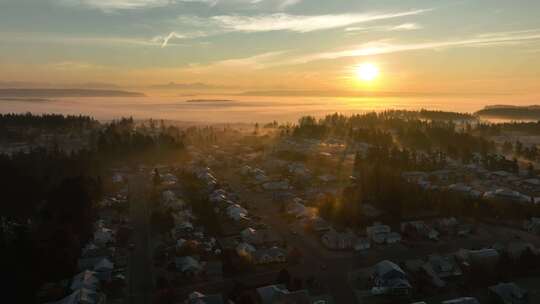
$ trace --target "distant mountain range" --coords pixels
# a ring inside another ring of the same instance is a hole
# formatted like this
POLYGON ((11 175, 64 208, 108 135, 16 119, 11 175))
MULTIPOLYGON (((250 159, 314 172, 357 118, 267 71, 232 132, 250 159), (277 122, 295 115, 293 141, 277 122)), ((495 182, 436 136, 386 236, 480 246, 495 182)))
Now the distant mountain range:
POLYGON ((519 106, 507 105, 493 105, 484 107, 485 108, 481 110, 474 113, 479 116, 494 117, 510 119, 523 120, 540 120, 540 105, 519 106))
POLYGON ((145 97, 144 93, 116 90, 84 89, 51 89, 47 88, 45 89, 23 88, 8 88, 6 89, 0 89, 0 97, 4 98, 8 97, 13 98, 40 98, 63 97, 145 97))

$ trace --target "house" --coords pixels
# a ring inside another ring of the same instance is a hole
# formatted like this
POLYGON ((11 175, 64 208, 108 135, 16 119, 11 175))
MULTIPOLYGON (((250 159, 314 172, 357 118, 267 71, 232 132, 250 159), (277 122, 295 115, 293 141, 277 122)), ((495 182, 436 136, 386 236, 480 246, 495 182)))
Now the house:
POLYGON ((435 229, 445 234, 453 234, 457 228, 458 224, 458 220, 457 219, 453 217, 448 217, 450 218, 445 218, 437 219, 435 222, 435 229))
POLYGON ((302 204, 302 200, 298 198, 294 198, 293 201, 286 205, 286 213, 294 216, 298 218, 302 218, 307 217, 312 213, 304 206, 306 205, 302 204))
POLYGON ((276 247, 272 247, 267 249, 259 249, 252 253, 251 256, 252 262, 255 264, 262 264, 279 263, 283 263, 287 261, 287 253, 283 249, 276 247))
POLYGON ((192 276, 197 275, 202 272, 203 268, 203 267, 199 262, 198 260, 191 256, 188 256, 184 257, 176 257, 175 259, 175 263, 176 269, 185 275, 192 276))
POLYGON ((375 295, 386 294, 400 295, 407 294, 411 291, 412 287, 409 282, 406 273, 396 264, 387 260, 383 260, 374 266, 374 269, 371 278, 373 285, 371 293, 375 295))
POLYGON ((501 188, 493 191, 489 191, 485 193, 483 197, 486 199, 496 200, 499 201, 508 202, 527 203, 532 201, 530 197, 519 192, 508 189, 501 188))
POLYGON ((256 248, 251 245, 247 243, 244 242, 239 244, 236 247, 236 251, 237 253, 240 257, 251 258, 252 254, 256 251, 256 248))
POLYGON ((416 171, 411 171, 407 172, 403 172, 401 176, 404 179, 408 182, 411 183, 417 183, 426 179, 427 179, 428 175, 426 172, 416 171))
POLYGON ((331 227, 328 223, 328 222, 323 219, 319 217, 316 216, 314 217, 306 220, 306 225, 310 227, 313 231, 318 233, 322 233, 331 229, 331 227))
POLYGON ((412 221, 406 222, 401 223, 401 232, 409 237, 418 238, 426 238, 430 240, 438 240, 439 236, 439 232, 436 230, 430 227, 423 221, 412 221))
POLYGON ((357 238, 356 242, 354 244, 354 250, 357 251, 361 251, 369 249, 371 246, 370 240, 366 238, 357 238))
POLYGON ((100 286, 100 282, 96 272, 87 270, 86 270, 82 272, 73 277, 70 287, 71 291, 74 291, 83 288, 96 291, 97 290, 99 290, 100 286))
POLYGON ((536 217, 533 217, 529 220, 524 221, 523 227, 526 231, 537 234, 540 234, 540 218, 536 217))
POLYGON ((332 229, 321 236, 321 240, 324 246, 329 249, 338 250, 351 249, 355 245, 357 237, 350 231, 342 232, 338 232, 332 229))
POLYGON ((334 175, 326 174, 327 175, 322 175, 318 176, 319 181, 323 183, 330 183, 336 181, 337 179, 334 175))
POLYGON ((81 288, 74 291, 66 297, 58 301, 54 302, 46 303, 49 304, 106 304, 106 298, 104 294, 96 291, 84 288, 81 288))
POLYGON ((266 182, 262 184, 262 188, 265 190, 275 191, 278 190, 287 190, 290 188, 289 181, 285 179, 285 180, 278 181, 274 181, 266 182))
POLYGON ((469 250, 463 249, 459 250, 456 254, 456 258, 463 263, 468 266, 472 266, 481 267, 485 269, 494 269, 498 263, 500 259, 500 254, 496 249, 490 248, 484 248, 486 249, 473 250, 469 250))
POLYGON ((391 231, 390 227, 386 225, 383 225, 379 223, 376 223, 372 226, 370 226, 366 228, 366 233, 367 237, 377 244, 381 244, 385 242, 388 235, 391 231))
POLYGON ((480 304, 480 303, 476 298, 470 297, 462 297, 460 298, 453 299, 451 300, 443 301, 442 304, 480 304))
POLYGON ((96 273, 96 275, 100 280, 104 281, 108 281, 110 280, 112 275, 112 271, 114 270, 114 263, 113 263, 107 258, 102 258, 95 264, 94 265, 93 269, 96 273))
POLYGON ((496 285, 489 287, 489 291, 494 303, 501 304, 525 304, 529 302, 528 296, 528 292, 517 285, 517 284, 511 282, 509 283, 500 283, 496 285))
POLYGON ((210 295, 205 295, 199 292, 195 292, 197 291, 191 293, 188 297, 183 303, 186 304, 224 304, 226 303, 223 298, 222 295, 218 294, 210 295))
POLYGON ((284 285, 280 284, 278 285, 274 285, 264 286, 256 289, 256 303, 267 304, 329 304, 334 303, 332 298, 324 295, 314 296, 311 295, 308 290, 302 289, 303 290, 289 291, 284 285))
POLYGON ((527 252, 535 254, 537 251, 534 245, 530 243, 528 243, 521 241, 515 241, 517 242, 512 242, 508 244, 505 250, 507 254, 513 261, 517 261, 521 259, 523 255, 527 253, 527 252))
POLYGON ((113 230, 103 227, 99 227, 94 233, 94 243, 98 245, 105 245, 107 244, 115 241, 114 233, 113 230))
POLYGON ((239 205, 237 204, 227 207, 226 212, 227 216, 235 221, 239 221, 242 219, 247 218, 248 214, 248 211, 239 205))
POLYGON ((399 233, 395 232, 391 232, 386 235, 386 243, 389 244, 393 244, 401 242, 401 236, 399 233))
POLYGON ((243 230, 242 230, 240 234, 241 237, 244 242, 247 243, 251 244, 258 245, 262 244, 264 242, 263 237, 263 235, 256 230, 252 228, 247 228, 243 230))
POLYGON ((427 262, 422 264, 421 268, 426 275, 431 279, 432 284, 436 287, 440 288, 445 287, 447 283, 446 281, 454 277, 462 276, 463 272, 457 262, 453 256, 448 256, 432 255, 428 257, 427 262))

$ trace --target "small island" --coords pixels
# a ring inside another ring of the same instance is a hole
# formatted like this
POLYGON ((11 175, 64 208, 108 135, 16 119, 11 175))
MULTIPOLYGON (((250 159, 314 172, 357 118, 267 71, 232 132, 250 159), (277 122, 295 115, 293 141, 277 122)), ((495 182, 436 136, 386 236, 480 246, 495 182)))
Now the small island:
POLYGON ((28 88, 9 88, 7 89, 0 89, 0 97, 5 98, 35 98, 58 97, 145 97, 144 93, 116 90, 83 89, 50 89, 28 88))
POLYGON ((491 106, 487 106, 483 109, 476 112, 475 114, 482 117, 492 117, 508 119, 519 120, 540 120, 540 105, 519 106, 505 105, 493 105, 491 106))

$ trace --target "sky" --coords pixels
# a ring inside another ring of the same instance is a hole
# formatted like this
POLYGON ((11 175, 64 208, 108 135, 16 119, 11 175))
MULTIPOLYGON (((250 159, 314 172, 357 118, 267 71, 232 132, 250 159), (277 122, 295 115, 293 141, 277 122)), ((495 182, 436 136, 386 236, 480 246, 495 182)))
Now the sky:
POLYGON ((128 88, 156 92, 214 91, 219 92, 258 92, 263 95, 282 95, 292 91, 306 95, 346 95, 365 91, 389 94, 444 94, 467 95, 499 94, 511 100, 514 96, 540 97, 540 1, 535 0, 285 0, 0 0, 0 86, 128 88), (370 62, 380 71, 375 81, 363 81, 356 76, 357 66, 370 62))

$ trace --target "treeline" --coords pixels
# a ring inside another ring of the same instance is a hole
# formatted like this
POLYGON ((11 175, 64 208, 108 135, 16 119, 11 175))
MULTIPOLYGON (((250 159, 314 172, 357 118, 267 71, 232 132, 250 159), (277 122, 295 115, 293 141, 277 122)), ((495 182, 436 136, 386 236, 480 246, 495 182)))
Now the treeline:
POLYGON ((0 114, 0 130, 4 130, 8 128, 28 128, 28 127, 48 130, 61 129, 87 129, 90 127, 98 125, 99 123, 91 117, 79 115, 77 116, 73 115, 47 114, 35 115, 30 113, 20 114, 10 113, 8 114, 0 114))
POLYGON ((513 132, 522 133, 528 135, 540 135, 540 120, 533 122, 517 122, 494 123, 480 123, 475 126, 475 130, 482 136, 496 136, 501 135, 505 132, 513 132))
POLYGON ((77 271, 76 263, 81 248, 91 236, 95 209, 93 204, 102 194, 101 179, 99 175, 90 174, 96 169, 97 160, 85 152, 69 155, 59 151, 48 151, 44 149, 37 149, 26 153, 20 153, 10 156, 0 155, 0 182, 3 186, 2 197, 2 210, 0 230, 0 257, 3 273, 10 278, 6 283, 5 299, 14 299, 14 302, 33 303, 37 291, 43 283, 65 279, 77 271))
MULTIPOLYGON (((36 292, 43 283, 67 278, 77 272, 76 263, 82 247, 91 236, 93 223, 95 219, 94 203, 102 197, 103 179, 107 169, 114 165, 128 165, 159 161, 178 156, 184 150, 183 133, 177 128, 171 128, 164 125, 154 127, 137 125, 130 117, 104 125, 97 129, 90 130, 92 139, 90 147, 73 152, 68 152, 55 148, 35 148, 28 151, 5 155, 0 154, 0 182, 2 186, 2 212, 0 216, 0 258, 5 275, 10 278, 7 299, 13 297, 18 300, 12 302, 31 303, 35 301, 36 292)), ((23 118, 27 121, 38 121, 37 126, 44 124, 41 120, 49 120, 49 115, 23 118)))
POLYGON ((536 120, 540 119, 540 107, 536 106, 499 106, 495 107, 487 107, 475 113, 480 116, 495 117, 520 120, 527 119, 532 119, 536 120))
POLYGON ((402 110, 390 110, 386 111, 387 114, 395 117, 407 119, 419 119, 428 120, 451 121, 472 121, 477 120, 477 116, 467 113, 452 112, 444 111, 440 111, 421 109, 420 111, 402 110))
POLYGON ((155 161, 167 159, 174 157, 176 153, 183 150, 184 146, 184 133, 175 127, 162 125, 157 127, 152 120, 149 126, 144 125, 137 126, 132 118, 123 118, 117 121, 114 121, 108 124, 94 136, 96 139, 95 148, 98 155, 104 160, 130 162, 136 162, 155 161))
POLYGON ((451 156, 469 160, 474 152, 487 153, 494 150, 495 146, 493 142, 482 137, 473 135, 473 128, 471 124, 458 124, 452 121, 440 120, 422 120, 415 117, 424 112, 390 111, 378 113, 371 113, 348 116, 337 114, 328 115, 320 119, 310 116, 306 116, 299 119, 298 124, 294 126, 291 132, 292 136, 299 137, 319 139, 334 137, 350 141, 363 142, 374 145, 389 146, 393 144, 400 144, 408 148, 427 151, 439 149, 446 152, 451 156))
MULTIPOLYGON (((469 197, 442 189, 432 190, 427 190, 416 184, 408 182, 401 177, 402 172, 410 170, 414 162, 407 151, 399 150, 387 153, 379 149, 375 149, 364 157, 359 156, 355 162, 353 181, 346 187, 341 195, 330 197, 319 203, 319 214, 324 218, 336 224, 351 227, 369 225, 375 219, 367 217, 363 205, 368 204, 383 212, 378 219, 384 222, 397 225, 404 219, 438 215, 472 218, 480 220, 488 220, 493 218, 519 220, 540 215, 540 206, 529 204, 514 204, 469 197)), ((434 153, 427 159, 434 159, 429 162, 433 163, 435 168, 444 161, 444 156, 439 153, 434 153)), ((510 164, 514 161, 504 160, 506 164, 510 164)))

